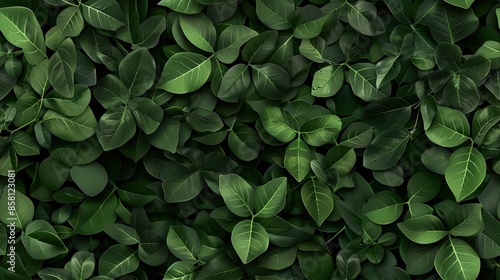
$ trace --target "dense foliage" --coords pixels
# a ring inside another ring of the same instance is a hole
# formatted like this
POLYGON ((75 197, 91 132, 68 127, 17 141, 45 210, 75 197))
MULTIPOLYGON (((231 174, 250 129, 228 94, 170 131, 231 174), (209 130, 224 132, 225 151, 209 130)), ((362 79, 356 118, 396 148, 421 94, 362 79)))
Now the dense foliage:
POLYGON ((447 280, 500 279, 500 1, 492 0, 241 0, 0 0, 0 256, 0 279, 195 279, 199 280, 276 279, 443 279, 447 280), (15 212, 7 211, 11 198, 8 185, 15 178, 15 212), (14 233, 16 259, 14 273, 8 255, 14 233))

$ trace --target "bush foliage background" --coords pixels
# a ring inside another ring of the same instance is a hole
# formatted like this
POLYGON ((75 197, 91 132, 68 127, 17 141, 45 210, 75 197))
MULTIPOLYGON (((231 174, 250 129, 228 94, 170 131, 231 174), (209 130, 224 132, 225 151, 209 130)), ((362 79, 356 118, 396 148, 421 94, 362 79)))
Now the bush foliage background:
POLYGON ((500 140, 500 1, 488 0, 383 0, 303 0, 161 0, 4 0, 0 1, 0 166, 1 176, 0 279, 406 279, 500 279, 500 140), (9 225, 7 170, 16 170, 16 273, 9 272, 9 225))

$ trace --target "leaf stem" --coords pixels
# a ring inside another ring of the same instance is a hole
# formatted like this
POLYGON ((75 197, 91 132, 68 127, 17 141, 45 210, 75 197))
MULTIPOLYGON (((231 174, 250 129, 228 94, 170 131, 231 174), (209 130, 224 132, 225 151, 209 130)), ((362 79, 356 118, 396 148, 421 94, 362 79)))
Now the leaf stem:
POLYGON ((341 233, 345 230, 346 226, 344 225, 333 237, 326 241, 324 245, 326 245, 331 242, 341 233))

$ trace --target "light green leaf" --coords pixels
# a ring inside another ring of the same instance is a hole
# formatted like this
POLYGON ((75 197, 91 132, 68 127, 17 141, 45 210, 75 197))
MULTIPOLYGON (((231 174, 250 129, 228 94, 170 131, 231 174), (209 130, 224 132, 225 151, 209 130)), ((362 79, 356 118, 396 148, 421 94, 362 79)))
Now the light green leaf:
POLYGON ((373 135, 373 127, 361 122, 355 122, 348 125, 345 129, 341 137, 339 145, 343 145, 344 146, 358 149, 361 148, 365 148, 371 143, 373 135))
POLYGON ((377 89, 375 86, 376 80, 376 76, 375 65, 368 63, 359 63, 353 65, 349 67, 349 73, 348 80, 350 84, 354 94, 363 100, 367 102, 386 99, 390 96, 390 89, 389 91, 385 88, 377 89))
POLYGON ((402 213, 404 204, 400 196, 393 192, 387 191, 383 191, 376 193, 368 200, 363 209, 364 215, 376 224, 383 225, 391 224, 399 218, 402 213))
POLYGON ((255 212, 255 217, 262 218, 266 218, 271 217, 277 214, 284 208, 286 200, 287 188, 287 181, 286 177, 281 177, 272 180, 261 186, 257 187, 254 194, 255 212))
POLYGON ((166 280, 192 280, 196 279, 196 277, 197 273, 195 272, 196 268, 195 265, 188 262, 182 261, 178 261, 170 265, 166 271, 163 279, 166 280))
POLYGON ((470 132, 470 126, 466 117, 461 111, 454 109, 437 105, 437 114, 428 130, 425 131, 427 137, 436 144, 445 147, 454 147, 463 143, 469 138, 470 132))
POLYGON ((474 2, 476 0, 446 0, 444 1, 452 5, 465 9, 469 9, 474 2))
POLYGON ((334 202, 332 192, 329 186, 324 183, 311 179, 306 182, 301 188, 301 198, 304 205, 308 212, 317 224, 321 226, 331 213, 334 207, 334 202))
POLYGON ((279 107, 270 106, 263 109, 260 113, 263 125, 266 131, 272 136, 282 142, 289 142, 294 139, 297 133, 298 124, 291 114, 279 107))
POLYGON ((72 179, 79 188, 88 196, 95 196, 100 193, 104 189, 108 182, 108 175, 106 171, 102 165, 97 162, 92 162, 87 164, 73 166, 70 170, 70 175, 72 179))
POLYGON ((179 23, 183 33, 190 42, 197 47, 202 50, 206 52, 213 53, 217 37, 216 30, 211 20, 201 13, 196 15, 181 15, 179 23))
POLYGON ((96 132, 96 135, 104 151, 108 151, 122 146, 133 137, 136 131, 136 126, 131 111, 124 107, 118 107, 110 110, 101 116, 96 132))
POLYGON ((227 207, 235 214, 241 217, 245 217, 252 216, 253 212, 254 202, 254 192, 252 187, 241 177, 237 175, 233 174, 227 175, 219 175, 219 190, 222 196, 227 207))
POLYGON ((21 130, 22 131, 17 131, 12 134, 10 140, 10 142, 12 146, 15 150, 18 155, 23 156, 29 156, 36 155, 40 154, 40 150, 37 143, 34 138, 27 133, 21 130))
POLYGON ((461 201, 471 194, 480 186, 486 175, 486 162, 483 155, 475 148, 471 146, 472 147, 464 147, 457 150, 451 154, 445 173, 445 178, 447 183, 454 195, 457 202, 461 201))
POLYGON ((207 82, 212 70, 212 67, 209 59, 200 54, 188 52, 181 52, 173 55, 166 63, 159 81, 157 87, 176 94, 182 94, 192 92, 197 90, 203 86, 207 82))
POLYGON ((482 109, 475 112, 474 117, 472 123, 472 137, 477 145, 481 145, 483 142, 488 131, 497 124, 500 120, 500 106, 492 105, 482 109))
POLYGON ((483 220, 481 212, 481 205, 477 203, 475 204, 467 204, 461 205, 446 215, 445 220, 447 224, 450 229, 450 234, 455 236, 468 237, 473 236, 477 234, 482 230, 483 226, 483 220))
POLYGON ((424 215, 424 216, 409 219, 397 224, 398 228, 402 231, 405 236, 412 241, 419 244, 431 244, 437 242, 443 238, 448 234, 442 222, 438 217, 431 215, 424 215))
POLYGON ((0 30, 7 40, 13 45, 23 49, 24 54, 28 62, 33 65, 40 63, 43 59, 47 58, 45 48, 44 37, 39 23, 33 11, 28 8, 19 6, 15 6, 13 7, 8 7, 0 8, 0 30))
POLYGON ((185 226, 171 226, 168 232, 166 240, 170 252, 179 259, 191 263, 197 263, 197 256, 200 249, 200 240, 198 235, 195 230, 189 227, 185 226))
POLYGON ((196 14, 203 10, 204 6, 198 3, 197 1, 193 0, 178 1, 174 0, 162 0, 157 4, 159 5, 167 7, 170 9, 174 10, 176 12, 184 14, 196 14))
POLYGON ((16 228, 25 229, 28 224, 33 220, 35 210, 33 202, 26 195, 16 189, 13 194, 13 190, 7 187, 4 187, 0 199, 0 204, 5 206, 6 210, 0 212, 0 221, 6 225, 10 224, 11 222, 15 223, 16 228), (9 196, 13 197, 11 196, 15 194, 16 205, 15 203, 14 212, 6 208, 9 204, 9 196), (10 220, 15 217, 15 221, 10 220))
POLYGON ((311 95, 318 97, 330 97, 334 95, 339 91, 343 84, 344 79, 344 75, 343 68, 339 66, 330 65, 322 68, 315 72, 313 77, 311 95))
POLYGON ((290 87, 290 77, 288 73, 281 67, 275 64, 271 63, 263 63, 265 64, 252 65, 252 80, 255 86, 255 88, 258 94, 270 100, 280 100, 285 97, 286 94, 290 87))
POLYGON ((300 182, 304 179, 311 169, 310 165, 311 159, 311 152, 308 146, 304 141, 300 139, 296 139, 288 145, 285 152, 284 165, 286 169, 296 180, 296 181, 300 182))
POLYGON ((471 246, 466 241, 450 237, 441 247, 437 253, 434 262, 435 267, 440 277, 446 280, 450 279, 461 280, 473 280, 477 278, 479 274, 481 265, 480 260, 477 254, 471 246))
POLYGON ((97 121, 89 106, 81 115, 74 117, 68 117, 49 109, 43 116, 42 121, 43 125, 55 136, 63 140, 71 142, 81 142, 95 134, 95 129, 97 125, 97 121))
POLYGON ((103 253, 99 259, 98 269, 99 271, 99 275, 106 276, 110 278, 116 278, 123 275, 136 271, 139 266, 140 259, 137 251, 125 245, 121 244, 117 244, 110 247, 103 253))
POLYGON ((112 31, 116 31, 121 26, 125 25, 124 18, 120 5, 117 1, 113 0, 90 0, 81 4, 82 8, 83 16, 87 23, 96 28, 112 31))
POLYGON ((262 225, 252 219, 253 220, 244 220, 238 223, 234 228, 231 234, 231 242, 236 252, 244 264, 248 263, 266 251, 269 245, 269 238, 268 234, 262 225))
POLYGON ((68 38, 62 42, 58 49, 56 53, 53 54, 48 63, 48 68, 50 69, 49 80, 53 87, 58 93, 64 97, 68 98, 72 98, 74 94, 74 73, 76 69, 77 63, 77 55, 76 48, 72 40, 73 39, 68 38))
POLYGON ((422 203, 427 202, 431 200, 439 193, 443 177, 429 172, 424 171, 413 174, 413 175, 408 182, 407 186, 408 200, 409 203, 422 203))
POLYGON ((339 133, 342 127, 342 123, 339 117, 335 115, 327 115, 314 118, 306 122, 302 125, 300 129, 301 135, 306 143, 312 146, 316 146, 317 147, 325 145, 334 141, 339 133))
POLYGON ((74 279, 81 280, 89 279, 92 275, 95 267, 95 257, 93 253, 84 251, 79 251, 72 255, 70 262, 71 274, 74 279))

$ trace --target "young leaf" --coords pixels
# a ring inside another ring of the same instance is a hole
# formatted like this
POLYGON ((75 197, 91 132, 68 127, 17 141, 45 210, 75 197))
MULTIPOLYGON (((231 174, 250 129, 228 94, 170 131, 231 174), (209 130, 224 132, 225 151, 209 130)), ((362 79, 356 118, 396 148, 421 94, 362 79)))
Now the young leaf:
POLYGON ((269 236, 268 234, 262 225, 252 219, 253 220, 244 220, 238 223, 234 228, 231 234, 231 242, 241 261, 245 264, 247 264, 267 250, 269 245, 269 236))
POLYGON ((325 184, 315 180, 311 179, 306 182, 301 188, 301 197, 302 201, 308 212, 317 224, 321 226, 333 210, 334 206, 334 202, 332 192, 330 188, 325 184))

